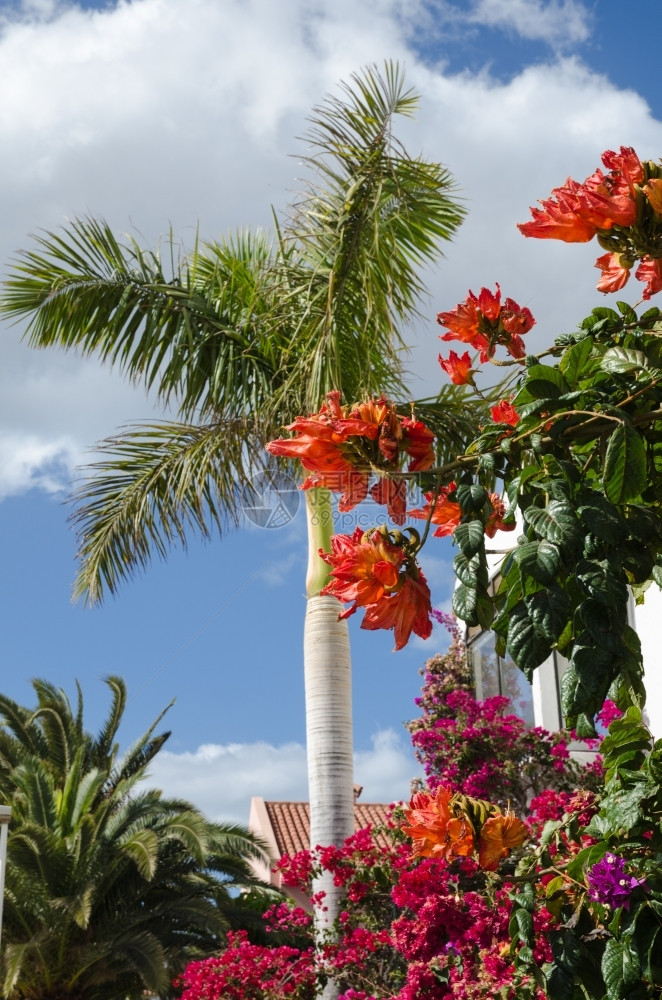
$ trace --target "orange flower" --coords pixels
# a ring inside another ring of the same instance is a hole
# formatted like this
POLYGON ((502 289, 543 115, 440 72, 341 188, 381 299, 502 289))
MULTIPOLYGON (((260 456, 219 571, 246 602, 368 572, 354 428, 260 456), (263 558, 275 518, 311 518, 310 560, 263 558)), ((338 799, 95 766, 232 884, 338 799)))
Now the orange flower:
POLYGON ((589 242, 599 230, 611 230, 614 226, 627 227, 635 224, 637 213, 635 185, 639 185, 644 178, 644 169, 633 148, 621 146, 619 153, 607 150, 602 156, 603 165, 610 171, 606 176, 599 168, 581 184, 569 177, 562 187, 553 189, 550 198, 540 202, 542 209, 530 208, 534 221, 517 225, 522 234, 528 237, 560 239, 565 242, 589 242))
POLYGON ((600 230, 609 230, 615 225, 626 227, 635 223, 637 211, 636 201, 628 181, 617 173, 612 172, 605 176, 599 168, 583 184, 578 186, 577 195, 580 216, 591 222, 600 230))
MULTIPOLYGON (((466 343, 481 351, 481 363, 493 356, 496 346, 504 345, 512 357, 521 358, 526 353, 521 335, 531 329, 535 321, 529 309, 518 305, 513 299, 509 298, 502 304, 500 286, 496 282, 496 292, 483 287, 477 297, 470 289, 467 299, 453 310, 437 314, 437 322, 441 325, 447 327, 449 332, 439 337, 444 341, 457 340, 466 343)), ((446 363, 439 357, 441 364, 455 383, 454 373, 459 370, 457 363, 453 363, 453 351, 446 363)), ((467 352, 458 363, 469 357, 467 352)))
POLYGON ((654 212, 659 215, 662 215, 662 178, 652 178, 643 186, 643 190, 654 212))
POLYGON ((370 630, 381 628, 394 631, 396 650, 404 648, 412 632, 427 639, 433 630, 430 618, 431 596, 425 577, 406 548, 407 543, 395 544, 385 529, 363 533, 361 528, 357 528, 352 535, 336 535, 331 538, 331 553, 319 552, 320 557, 332 567, 332 580, 320 591, 321 595, 333 596, 344 602, 353 602, 352 606, 340 613, 339 618, 347 618, 360 607, 367 608, 361 627, 370 630))
POLYGON ((516 525, 514 521, 506 524, 503 520, 506 514, 505 504, 496 493, 489 493, 489 499, 493 509, 493 513, 489 517, 485 525, 485 533, 489 538, 493 538, 497 531, 510 531, 515 529, 516 525))
POLYGON ((594 265, 602 271, 602 276, 597 284, 597 289, 602 292, 606 293, 618 291, 627 283, 630 275, 630 269, 622 265, 620 255, 616 253, 606 253, 597 259, 594 265))
POLYGON ((542 209, 534 207, 529 208, 534 221, 516 225, 524 236, 545 239, 557 239, 567 243, 589 242, 596 234, 597 226, 579 214, 579 204, 576 192, 580 185, 569 177, 562 187, 554 189, 549 199, 541 200, 542 209))
POLYGON ((433 445, 434 439, 434 433, 423 423, 410 417, 404 417, 401 422, 403 436, 402 441, 402 447, 405 452, 412 460, 407 468, 409 472, 423 471, 433 466, 435 461, 435 453, 433 445))
MULTIPOLYGON (((450 493, 454 492, 456 486, 454 482, 439 490, 431 518, 431 523, 438 526, 433 533, 435 537, 445 537, 451 535, 459 523, 462 515, 460 505, 448 499, 450 493)), ((429 492, 424 495, 427 503, 424 508, 409 511, 409 517, 427 520, 430 513, 431 504, 434 496, 434 492, 429 492)))
POLYGON ((367 607, 361 627, 367 630, 383 629, 394 630, 395 645, 394 650, 398 651, 406 645, 412 632, 425 640, 430 637, 432 630, 432 622, 429 616, 431 605, 431 594, 422 570, 418 569, 418 579, 407 574, 401 588, 386 599, 367 607))
POLYGON ((354 601, 352 607, 342 612, 340 618, 347 618, 356 611, 357 607, 370 605, 381 600, 387 594, 400 586, 400 567, 406 557, 402 547, 392 544, 379 529, 367 534, 358 526, 352 535, 342 534, 333 536, 331 540, 332 551, 328 553, 319 550, 320 557, 332 567, 333 580, 323 588, 320 594, 334 596, 343 602, 354 601))
MULTIPOLYGON (((339 511, 349 511, 367 497, 371 472, 383 469, 386 474, 400 471, 402 455, 410 457, 409 471, 424 470, 434 465, 434 433, 422 423, 410 417, 400 417, 394 405, 382 397, 343 407, 340 403, 340 392, 334 391, 326 395, 326 400, 319 412, 308 417, 299 417, 287 428, 298 436, 287 439, 277 439, 267 444, 267 450, 272 454, 300 460, 304 468, 311 473, 302 484, 302 489, 323 487, 342 494, 339 501, 339 511)), ((406 504, 406 488, 404 483, 390 480, 388 484, 381 482, 370 491, 376 502, 388 504, 389 517, 398 524, 404 523, 406 504)))
POLYGON ((482 868, 488 871, 496 871, 500 860, 508 856, 511 850, 525 841, 530 834, 526 824, 509 812, 504 815, 490 817, 482 826, 479 843, 479 863, 482 868))
POLYGON ((501 399, 495 406, 491 407, 490 411, 493 422, 498 423, 505 423, 515 427, 519 420, 519 415, 509 399, 501 399))
MULTIPOLYGON (((377 504, 387 506, 388 513, 392 521, 397 524, 403 524, 405 520, 407 484, 403 479, 398 480, 382 477, 370 488, 370 495, 377 504)), ((339 504, 339 510, 344 510, 339 504)))
POLYGON ((438 358, 440 364, 442 368, 450 378, 453 384, 461 385, 466 384, 472 380, 471 365, 471 359, 468 350, 460 357, 456 352, 451 350, 447 359, 444 359, 440 354, 438 358))
POLYGON ((437 323, 447 328, 449 332, 439 337, 445 341, 457 340, 463 343, 467 343, 477 349, 486 350, 489 346, 486 337, 479 332, 480 319, 477 306, 479 299, 470 291, 468 297, 463 303, 459 303, 453 310, 446 312, 440 312, 437 316, 437 323))
POLYGON ((648 257, 644 257, 638 267, 635 273, 637 280, 648 283, 643 292, 643 299, 648 300, 653 295, 662 290, 662 259, 655 259, 648 257))
POLYGON ((467 857, 474 852, 474 837, 470 826, 466 819, 455 816, 451 809, 451 802, 453 794, 450 789, 440 786, 434 795, 423 793, 416 793, 410 801, 407 818, 409 825, 402 828, 405 835, 413 840, 412 850, 413 856, 429 857, 438 856, 448 859, 458 856, 467 857))
POLYGON ((620 175, 634 194, 634 184, 640 184, 644 178, 644 168, 633 147, 621 146, 619 154, 612 151, 605 151, 601 158, 604 166, 615 175, 620 175))

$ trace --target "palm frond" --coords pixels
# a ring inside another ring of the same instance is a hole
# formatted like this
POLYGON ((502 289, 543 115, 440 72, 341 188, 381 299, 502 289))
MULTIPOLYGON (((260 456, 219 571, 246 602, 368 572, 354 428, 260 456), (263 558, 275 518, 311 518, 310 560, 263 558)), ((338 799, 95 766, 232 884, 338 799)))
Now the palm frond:
POLYGON ((297 357, 288 356, 288 375, 281 394, 286 398, 295 383, 306 385, 308 409, 314 409, 328 389, 341 388, 348 399, 384 390, 396 395, 403 387, 401 354, 404 343, 401 325, 415 315, 423 286, 417 267, 441 255, 439 240, 450 238, 465 214, 454 195, 452 178, 441 165, 408 156, 392 135, 392 117, 412 114, 417 101, 412 93, 404 89, 403 76, 396 66, 387 62, 383 76, 373 66, 351 78, 340 97, 330 97, 313 112, 308 138, 313 153, 305 159, 314 173, 282 234, 283 245, 296 248, 288 260, 290 298, 286 306, 299 318, 289 343, 298 349, 297 357))
POLYGON ((199 426, 174 423, 129 426, 119 437, 108 439, 99 446, 105 458, 89 467, 93 474, 74 494, 72 499, 79 504, 73 518, 80 537, 80 571, 75 587, 75 595, 85 595, 92 602, 101 600, 105 591, 114 592, 120 580, 132 574, 136 568, 146 566, 154 553, 164 558, 172 544, 186 546, 189 528, 208 538, 213 526, 219 530, 238 523, 242 499, 250 489, 251 475, 263 468, 266 458, 261 442, 250 426, 219 423, 199 426))
POLYGON ((165 272, 160 253, 143 250, 132 238, 122 245, 104 221, 83 218, 74 221, 60 233, 46 232, 34 238, 36 249, 20 253, 4 286, 0 311, 15 319, 28 318, 27 332, 32 346, 74 348, 86 355, 93 354, 154 390, 165 404, 174 396, 182 414, 228 408, 234 414, 249 412, 269 387, 275 372, 261 356, 256 320, 266 309, 259 290, 270 256, 270 245, 265 236, 210 245, 208 259, 197 244, 190 258, 181 255, 171 235, 167 243, 172 270, 165 272))

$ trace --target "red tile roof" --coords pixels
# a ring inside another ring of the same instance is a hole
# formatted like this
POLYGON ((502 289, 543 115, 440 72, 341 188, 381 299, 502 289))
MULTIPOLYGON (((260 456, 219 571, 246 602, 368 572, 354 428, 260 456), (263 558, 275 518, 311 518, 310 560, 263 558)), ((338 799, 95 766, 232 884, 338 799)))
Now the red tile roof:
MULTIPOLYGON (((309 806, 307 802, 264 802, 280 856, 284 854, 291 855, 309 848, 309 806)), ((369 825, 380 826, 385 825, 390 806, 383 804, 357 803, 355 805, 355 829, 361 829, 369 825)), ((389 846, 388 838, 380 832, 376 837, 376 842, 381 846, 389 846)))

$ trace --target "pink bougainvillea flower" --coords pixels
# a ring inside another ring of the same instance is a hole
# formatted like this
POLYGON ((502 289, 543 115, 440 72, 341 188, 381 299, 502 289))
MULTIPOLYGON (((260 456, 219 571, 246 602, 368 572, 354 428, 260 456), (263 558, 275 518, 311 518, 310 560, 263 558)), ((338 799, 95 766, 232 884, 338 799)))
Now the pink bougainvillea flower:
MULTIPOLYGON (((456 502, 449 500, 449 495, 455 491, 457 485, 453 482, 439 490, 431 518, 431 523, 437 526, 433 534, 437 537, 443 537, 451 535, 459 523, 462 515, 460 507, 456 502)), ((427 502, 425 507, 408 511, 408 516, 419 519, 427 520, 429 516, 434 493, 429 492, 424 495, 427 502)))
POLYGON ((320 557, 332 567, 332 579, 319 593, 324 596, 334 596, 344 603, 353 602, 350 607, 341 612, 339 618, 347 618, 360 607, 367 609, 361 628, 394 630, 396 651, 404 647, 413 632, 423 638, 428 638, 432 630, 432 623, 430 618, 431 596, 425 577, 411 555, 406 553, 404 547, 393 543, 388 531, 376 529, 365 534, 359 526, 352 535, 336 535, 331 538, 331 553, 319 552, 320 557))
POLYGON ((530 834, 529 830, 525 823, 511 813, 489 817, 482 826, 479 842, 479 864, 486 871, 496 871, 500 860, 508 856, 513 848, 522 844, 530 834))
POLYGON ((630 274, 630 269, 621 263, 621 256, 616 253, 607 253, 596 259, 595 266, 602 271, 602 275, 597 284, 597 289, 605 293, 614 292, 620 290, 628 281, 630 274))
POLYGON ((646 287, 642 293, 645 300, 650 299, 653 295, 662 290, 662 258, 655 259, 648 257, 644 257, 635 272, 635 277, 642 282, 646 282, 646 287))
POLYGON ((417 857, 432 857, 439 856, 447 859, 470 856, 474 850, 474 839, 472 830, 467 820, 454 814, 451 807, 452 791, 441 784, 434 794, 424 793, 417 793, 411 798, 407 812, 407 826, 402 827, 403 833, 412 839, 412 856, 417 857))
POLYGON ((589 898, 602 904, 615 908, 624 907, 627 911, 630 906, 630 898, 636 889, 649 890, 645 878, 638 879, 626 872, 626 863, 623 858, 608 851, 605 856, 589 868, 587 874, 587 881, 589 888, 589 898))
POLYGON ((495 406, 491 407, 490 411, 493 422, 498 423, 503 423, 515 426, 519 420, 519 415, 509 399, 501 399, 495 406))
POLYGON ((458 385, 466 384, 472 380, 471 363, 471 358, 468 350, 460 357, 455 351, 451 350, 447 359, 444 359, 440 354, 438 359, 442 368, 450 378, 452 383, 458 385))

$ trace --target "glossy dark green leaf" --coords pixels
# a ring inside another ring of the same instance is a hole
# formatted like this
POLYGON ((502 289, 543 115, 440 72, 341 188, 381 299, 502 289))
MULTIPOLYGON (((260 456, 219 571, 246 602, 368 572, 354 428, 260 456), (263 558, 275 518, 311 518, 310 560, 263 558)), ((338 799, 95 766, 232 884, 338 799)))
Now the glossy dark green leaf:
POLYGON ((620 504, 637 499, 646 485, 647 480, 646 469, 646 453, 643 437, 629 425, 619 424, 610 435, 607 447, 604 466, 604 487, 606 496, 614 503, 620 504))
POLYGON ((574 508, 572 504, 562 501, 552 501, 544 508, 528 507, 524 513, 526 521, 532 526, 538 536, 562 547, 571 548, 578 545, 583 539, 583 533, 574 508))
POLYGON ((601 359, 600 365, 603 370, 609 373, 625 373, 631 371, 637 371, 649 366, 646 356, 640 351, 618 347, 614 347, 607 350, 601 359))
POLYGON ((575 385, 579 377, 583 372, 590 357, 593 347, 593 342, 588 336, 566 350, 561 358, 559 362, 559 368, 571 386, 575 385))
POLYGON ((522 388, 534 399, 555 399, 570 390, 568 383, 558 368, 544 365, 535 365, 527 369, 527 377, 522 388))
POLYGON ((627 536, 628 528, 626 521, 617 508, 612 504, 601 494, 595 493, 590 502, 579 506, 577 512, 588 531, 597 537, 611 544, 615 544, 621 541, 627 536))
POLYGON ((491 625, 494 617, 494 608, 492 600, 484 589, 471 587, 461 583, 454 591, 452 602, 454 613, 470 627, 479 626, 487 630, 491 625))
POLYGON ((535 625, 531 619, 527 608, 524 602, 520 602, 511 610, 508 622, 507 637, 507 648, 515 663, 525 674, 530 679, 533 670, 546 660, 551 652, 550 642, 535 625))
POLYGON ((571 612, 570 602, 564 591, 559 586, 551 586, 523 599, 534 627, 539 635, 550 645, 555 643, 567 624, 571 612))
POLYGON ((487 500, 487 492, 483 487, 478 484, 465 484, 457 485, 456 494, 457 503, 459 504, 463 514, 473 513, 477 513, 481 512, 487 500))
POLYGON ((453 566, 455 574, 460 583, 472 588, 478 583, 482 560, 479 552, 469 559, 462 553, 458 553, 453 560, 453 566))
POLYGON ((468 559, 474 555, 482 548, 484 548, 484 527, 482 521, 478 520, 473 520, 459 524, 455 529, 453 533, 453 542, 457 544, 461 551, 468 559))
POLYGON ((522 573, 531 576, 540 583, 549 584, 555 580, 558 571, 560 554, 557 546, 544 540, 528 542, 515 549, 513 556, 522 573))
POLYGON ((606 944, 601 963, 601 969, 607 990, 608 1000, 621 1000, 624 996, 623 953, 622 943, 611 937, 606 944))

